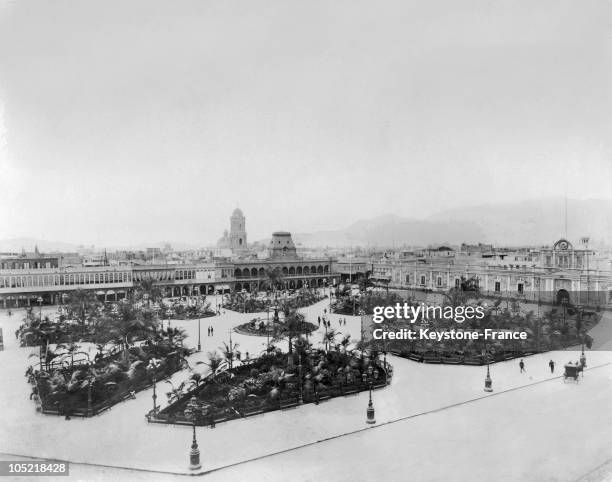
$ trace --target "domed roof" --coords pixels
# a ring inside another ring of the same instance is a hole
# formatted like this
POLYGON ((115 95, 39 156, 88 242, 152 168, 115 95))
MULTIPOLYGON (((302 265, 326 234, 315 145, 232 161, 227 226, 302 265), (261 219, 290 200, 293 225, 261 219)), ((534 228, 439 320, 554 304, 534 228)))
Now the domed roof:
POLYGON ((573 249, 573 247, 571 243, 567 240, 563 238, 561 238, 554 244, 553 249, 556 250, 569 250, 573 249))
POLYGON ((237 208, 233 211, 232 216, 233 217, 244 217, 244 215, 240 208, 237 208))

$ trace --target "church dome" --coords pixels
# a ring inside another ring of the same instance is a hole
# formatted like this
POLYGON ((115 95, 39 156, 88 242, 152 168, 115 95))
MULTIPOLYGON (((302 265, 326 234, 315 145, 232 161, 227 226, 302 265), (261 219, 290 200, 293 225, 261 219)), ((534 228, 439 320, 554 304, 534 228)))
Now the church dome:
POLYGON ((244 217, 244 215, 240 208, 237 208, 233 211, 232 216, 233 217, 244 217))

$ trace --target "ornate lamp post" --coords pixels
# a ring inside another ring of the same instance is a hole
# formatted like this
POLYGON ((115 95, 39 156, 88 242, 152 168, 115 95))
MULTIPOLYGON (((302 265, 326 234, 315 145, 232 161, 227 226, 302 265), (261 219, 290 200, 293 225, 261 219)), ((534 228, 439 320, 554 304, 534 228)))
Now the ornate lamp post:
MULTIPOLYGON (((369 400, 366 415, 367 413, 366 423, 371 424, 376 423, 375 416, 375 410, 373 406, 372 397, 372 387, 373 379, 372 374, 373 370, 371 364, 367 370, 367 374, 365 371, 362 375, 362 379, 364 383, 369 383, 369 400)), ((375 373, 377 379, 378 373, 378 369, 375 373)))
POLYGON ((487 374, 486 372, 484 391, 487 392, 491 392, 493 391, 492 386, 492 380, 490 376, 489 363, 487 363, 487 374))
POLYGON ((196 423, 197 413, 201 408, 199 403, 196 397, 192 396, 185 409, 184 413, 187 418, 192 420, 193 437, 192 442, 190 453, 190 464, 189 466, 190 470, 196 470, 201 468, 200 457, 200 453, 197 442, 196 435, 196 423))
POLYGON ((157 399, 156 390, 156 371, 161 364, 160 360, 155 358, 151 358, 149 362, 147 369, 151 371, 153 374, 152 378, 153 382, 153 392, 152 396, 153 402, 153 410, 152 412, 154 416, 157 410, 156 399, 157 399))
POLYGON ((487 392, 491 392, 493 391, 492 386, 492 380, 490 374, 488 353, 486 348, 486 346, 484 351, 483 349, 483 354, 486 360, 487 366, 487 371, 484 383, 484 391, 487 392))

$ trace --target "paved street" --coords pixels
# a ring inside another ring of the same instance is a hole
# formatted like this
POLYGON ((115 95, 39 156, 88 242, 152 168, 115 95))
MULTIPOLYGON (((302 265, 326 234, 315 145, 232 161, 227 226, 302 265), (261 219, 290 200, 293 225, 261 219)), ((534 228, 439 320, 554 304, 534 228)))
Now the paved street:
MULTIPOLYGON (((539 480, 573 480, 588 473, 612 457, 612 450, 599 428, 612 422, 607 402, 612 396, 612 353, 605 351, 588 352, 589 369, 579 384, 565 383, 551 375, 547 363, 552 357, 560 370, 564 362, 578 360, 578 352, 556 352, 526 358, 526 373, 520 375, 517 360, 492 365, 493 397, 483 392, 484 367, 425 365, 390 356, 395 373, 392 385, 374 393, 377 423, 373 429, 365 429, 367 393, 240 420, 219 424, 216 429, 198 428, 203 472, 238 464, 209 474, 209 480, 305 480, 371 478, 385 474, 386 480, 405 480, 399 474, 413 474, 416 480, 441 480, 450 467, 457 467, 456 479, 539 480), (530 436, 521 436, 521 428, 540 424, 543 429, 523 431, 530 436), (488 443, 493 432, 497 441, 495 445, 488 443)), ((133 469, 152 470, 178 474, 187 473, 190 428, 146 423, 144 415, 152 406, 150 389, 94 418, 65 421, 62 417, 44 416, 35 412, 33 403, 28 400, 30 389, 23 375, 32 349, 19 348, 13 334, 23 314, 22 309, 9 319, 4 310, 0 315, 0 325, 4 330, 5 350, 0 353, 0 380, 6 388, 0 394, 3 416, 0 422, 0 452, 133 469)), ((224 315, 202 320, 202 351, 189 359, 197 362, 227 339, 231 328, 256 316, 227 311, 224 315), (208 324, 216 329, 213 337, 205 336, 208 324)), ((242 353, 257 354, 265 348, 266 338, 232 334, 242 353)), ((197 320, 176 322, 188 331, 187 344, 197 345, 197 320)), ((75 474, 94 479, 108 469, 75 465, 75 474)), ((358 338, 360 330, 359 317, 347 317, 348 323, 339 330, 358 338)), ((314 321, 328 303, 324 301, 303 310, 310 321, 314 321)), ((144 473, 147 480, 166 479, 170 474, 144 473)), ((165 404, 164 383, 158 383, 159 401, 165 404)), ((606 313, 600 330, 611 328, 610 316, 606 313)), ((189 375, 186 370, 172 377, 176 384, 189 375)), ((137 480, 136 472, 117 476, 137 480)), ((310 338, 319 341, 324 330, 320 330, 310 338)), ((338 315, 332 315, 332 327, 337 328, 338 315)))

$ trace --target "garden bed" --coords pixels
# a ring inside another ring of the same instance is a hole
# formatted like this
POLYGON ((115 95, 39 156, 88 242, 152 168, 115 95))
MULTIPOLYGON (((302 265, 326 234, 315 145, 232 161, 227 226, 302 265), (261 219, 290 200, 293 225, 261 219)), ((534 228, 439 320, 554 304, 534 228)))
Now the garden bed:
MULTIPOLYGON (((234 328, 234 331, 241 334, 255 336, 261 336, 265 337, 267 336, 274 337, 283 327, 282 323, 277 323, 272 320, 268 321, 261 318, 256 318, 246 323, 244 323, 234 328)), ((303 322, 301 326, 303 333, 312 333, 318 329, 317 325, 309 322, 303 322)))
POLYGON ((373 388, 383 388, 390 380, 390 365, 387 371, 377 359, 361 358, 337 351, 308 350, 300 353, 286 354, 276 351, 217 375, 207 377, 201 384, 190 391, 184 393, 175 401, 157 413, 150 412, 146 418, 152 423, 162 423, 212 425, 225 421, 252 416, 271 411, 292 408, 304 403, 318 403, 323 400, 340 396, 346 396, 369 389, 369 382, 363 380, 362 375, 371 366, 371 377, 373 388), (198 407, 195 413, 195 420, 186 416, 185 409, 195 401, 198 407))
POLYGON ((127 362, 122 352, 98 360, 90 365, 82 364, 53 368, 47 371, 30 369, 25 373, 33 387, 32 399, 36 402, 38 410, 45 414, 86 417, 96 415, 127 399, 132 398, 134 393, 149 388, 153 383, 153 379, 161 380, 170 376, 184 367, 184 358, 192 353, 185 348, 159 344, 146 344, 139 347, 130 348, 127 362), (148 364, 153 358, 160 363, 156 369, 148 369, 148 364))

